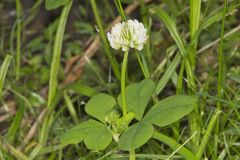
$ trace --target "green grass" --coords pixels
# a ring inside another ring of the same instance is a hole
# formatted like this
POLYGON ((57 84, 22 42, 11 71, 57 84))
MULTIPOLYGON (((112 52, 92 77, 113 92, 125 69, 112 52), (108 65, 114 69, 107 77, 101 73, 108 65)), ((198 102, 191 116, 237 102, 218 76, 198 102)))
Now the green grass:
POLYGON ((12 1, 2 0, 0 4, 0 115, 0 159, 7 160, 18 159, 22 160, 45 159, 49 160, 56 159, 133 159, 177 159, 198 160, 207 158, 215 160, 228 159, 240 159, 239 143, 240 137, 240 105, 239 101, 240 85, 240 45, 239 1, 218 0, 204 1, 197 0, 181 1, 177 0, 171 1, 164 0, 160 2, 148 0, 133 1, 129 0, 84 1, 63 0, 55 1, 48 0, 26 1, 20 0, 12 1), (137 51, 130 49, 127 54, 119 50, 115 50, 111 47, 107 38, 108 28, 116 18, 121 20, 136 19, 143 23, 149 36, 143 50, 137 51), (173 95, 179 96, 184 95, 199 100, 191 106, 193 110, 182 118, 172 123, 173 119, 184 111, 184 106, 180 112, 170 114, 162 115, 165 119, 161 121, 161 117, 153 116, 149 120, 133 119, 133 112, 128 112, 134 105, 140 102, 137 114, 142 111, 142 104, 146 109, 141 117, 146 116, 149 111, 153 112, 159 108, 151 108, 160 104, 180 106, 184 99, 175 104, 160 102, 173 95), (83 141, 77 144, 67 145, 61 143, 60 138, 74 126, 80 126, 89 119, 95 119, 95 128, 90 128, 88 134, 84 135, 83 141), (109 137, 109 132, 113 135, 117 133, 121 134, 119 144, 112 140, 106 148, 98 151, 87 149, 105 145, 105 141, 101 143, 101 137, 109 137), (90 110, 84 108, 91 98, 100 93, 108 94, 111 98, 103 104, 104 97, 95 103, 90 110), (105 135, 93 135, 100 132, 99 127, 105 135), (99 140, 99 144, 95 144, 91 139, 99 140), (98 115, 106 115, 98 121, 98 115), (67 76, 75 80, 66 81, 67 76), (158 125, 171 122, 168 126, 158 125), (107 111, 108 107, 115 110, 107 111), (145 78, 146 84, 141 83, 145 78), (120 94, 122 98, 116 100, 120 94), (155 131, 150 131, 153 126, 155 131), (133 139, 127 139, 133 135, 133 139), (159 122, 154 121, 155 117, 159 122), (106 116, 109 121, 105 121, 106 116))

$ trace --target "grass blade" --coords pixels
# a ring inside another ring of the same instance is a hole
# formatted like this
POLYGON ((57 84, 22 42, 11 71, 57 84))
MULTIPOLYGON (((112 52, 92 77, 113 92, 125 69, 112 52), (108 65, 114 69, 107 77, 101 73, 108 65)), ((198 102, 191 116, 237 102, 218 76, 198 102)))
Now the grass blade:
MULTIPOLYGON (((201 6, 201 0, 190 0, 190 34, 191 42, 188 49, 189 53, 188 58, 190 62, 190 67, 186 66, 187 71, 188 81, 190 81, 190 83, 195 84, 195 78, 192 77, 195 75, 190 75, 188 74, 192 74, 195 72, 196 64, 196 57, 198 42, 199 34, 197 34, 200 22, 201 6), (191 71, 192 69, 192 73, 191 71)), ((189 115, 191 135, 192 134, 200 131, 199 121, 198 118, 199 110, 197 103, 194 107, 194 112, 189 115)), ((195 148, 198 148, 200 138, 198 133, 192 140, 195 146, 195 148)), ((190 93, 195 95, 196 89, 195 85, 193 88, 190 88, 190 93)))
POLYGON ((79 121, 78 117, 76 111, 77 110, 75 110, 70 98, 69 97, 66 92, 65 90, 64 93, 64 98, 67 105, 68 111, 69 109, 70 114, 72 117, 76 125, 77 123, 78 125, 79 121))
POLYGON ((13 156, 14 156, 19 160, 29 160, 29 158, 21 152, 15 148, 11 145, 10 144, 6 144, 6 145, 8 149, 8 151, 9 149, 13 156))
POLYGON ((56 95, 58 82, 58 72, 60 63, 60 59, 62 47, 63 38, 68 15, 71 7, 72 5, 72 1, 70 1, 63 9, 60 17, 58 26, 54 43, 52 60, 51 65, 50 75, 49 86, 48 103, 47 107, 49 108, 51 107, 53 102, 56 95))
MULTIPOLYGON (((224 80, 226 76, 224 74, 224 59, 223 55, 224 35, 225 21, 225 17, 227 9, 227 0, 225 0, 224 3, 223 17, 222 22, 221 33, 221 37, 219 50, 218 59, 219 66, 218 71, 218 88, 217 97, 220 98, 221 98, 223 94, 222 90, 224 85, 224 80)), ((221 108, 221 104, 219 101, 217 104, 217 108, 219 109, 221 108)))
POLYGON ((22 29, 21 22, 21 4, 20 0, 16 0, 16 5, 17 21, 17 30, 16 35, 17 39, 16 44, 16 78, 18 81, 20 74, 20 68, 21 52, 21 27, 22 29))
POLYGON ((174 72, 180 63, 181 61, 181 55, 179 54, 177 54, 174 58, 173 60, 167 69, 164 73, 162 77, 159 81, 156 87, 156 94, 160 94, 160 93, 164 88, 174 72))
POLYGON ((18 103, 18 110, 15 116, 14 115, 14 119, 13 122, 11 124, 10 129, 9 127, 7 138, 9 142, 9 143, 13 144, 16 139, 18 135, 18 131, 21 125, 22 120, 24 115, 25 110, 25 106, 23 100, 19 99, 17 99, 18 103))
POLYGON ((189 150, 185 147, 178 143, 178 142, 171 138, 166 136, 163 134, 156 132, 154 132, 153 138, 158 140, 166 144, 170 147, 175 150, 175 149, 180 148, 177 151, 179 154, 187 160, 197 160, 197 157, 189 150))
POLYGON ((53 49, 53 53, 51 65, 50 75, 49 86, 48 101, 47 108, 48 110, 45 117, 43 121, 42 127, 41 127, 39 139, 40 145, 37 145, 30 154, 29 159, 35 159, 35 158, 39 153, 41 149, 45 144, 47 140, 50 128, 51 128, 53 121, 53 115, 52 110, 57 99, 58 91, 57 93, 58 77, 58 71, 59 69, 61 52, 63 39, 65 27, 67 20, 72 4, 72 0, 66 4, 62 10, 60 18, 58 24, 58 26, 55 38, 53 49))
POLYGON ((1 66, 0 73, 0 99, 2 96, 2 92, 4 84, 4 83, 6 76, 10 63, 12 57, 9 55, 7 55, 4 60, 1 66))
POLYGON ((117 10, 119 13, 121 17, 124 21, 126 20, 126 16, 125 15, 122 7, 121 2, 120 0, 114 0, 115 5, 117 9, 117 10))
MULTIPOLYGON (((190 37, 192 41, 195 37, 194 36, 196 33, 199 27, 200 20, 201 8, 201 0, 190 0, 190 37)), ((191 62, 192 66, 192 70, 194 71, 195 70, 196 60, 196 54, 197 44, 198 42, 194 40, 195 43, 194 44, 191 48, 190 51, 189 58, 191 62)))
POLYGON ((193 37, 199 27, 200 20, 201 8, 201 0, 190 0, 190 34, 191 38, 193 37))
POLYGON ((113 57, 110 51, 110 47, 108 43, 106 35, 104 30, 103 27, 100 16, 98 15, 100 15, 97 8, 96 1, 94 0, 90 0, 91 4, 94 14, 97 24, 97 25, 99 29, 100 36, 104 43, 105 52, 109 60, 112 67, 114 73, 117 79, 120 80, 120 71, 118 65, 114 56, 113 57))

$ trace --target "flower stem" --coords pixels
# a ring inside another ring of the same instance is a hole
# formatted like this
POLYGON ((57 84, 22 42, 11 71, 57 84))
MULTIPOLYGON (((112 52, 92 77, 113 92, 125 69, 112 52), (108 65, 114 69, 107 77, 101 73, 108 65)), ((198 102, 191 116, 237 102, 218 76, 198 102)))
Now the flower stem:
POLYGON ((128 52, 127 50, 124 54, 123 63, 122 62, 121 77, 121 93, 122 103, 123 117, 125 117, 127 113, 127 109, 126 98, 126 90, 125 86, 126 80, 126 74, 127 64, 128 56, 128 52))
POLYGON ((136 159, 135 150, 134 149, 129 151, 130 155, 129 160, 135 160, 136 159))
POLYGON ((139 63, 142 71, 145 78, 145 79, 148 78, 147 74, 146 73, 141 60, 137 51, 135 52, 139 63))

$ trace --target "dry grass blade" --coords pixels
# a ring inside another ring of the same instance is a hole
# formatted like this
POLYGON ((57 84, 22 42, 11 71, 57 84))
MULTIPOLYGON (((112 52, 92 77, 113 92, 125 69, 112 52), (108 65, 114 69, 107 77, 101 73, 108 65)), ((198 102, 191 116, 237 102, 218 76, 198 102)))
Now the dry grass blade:
POLYGON ((43 120, 47 110, 48 109, 44 108, 33 125, 27 134, 27 135, 24 139, 22 144, 23 144, 21 147, 21 149, 24 148, 25 145, 29 143, 28 142, 32 139, 35 134, 37 130, 38 125, 42 123, 43 120))
POLYGON ((5 109, 6 107, 2 106, 0 108, 0 123, 5 121, 10 117, 16 113, 16 105, 14 101, 9 101, 5 104, 3 104, 7 106, 7 107, 8 110, 5 109))

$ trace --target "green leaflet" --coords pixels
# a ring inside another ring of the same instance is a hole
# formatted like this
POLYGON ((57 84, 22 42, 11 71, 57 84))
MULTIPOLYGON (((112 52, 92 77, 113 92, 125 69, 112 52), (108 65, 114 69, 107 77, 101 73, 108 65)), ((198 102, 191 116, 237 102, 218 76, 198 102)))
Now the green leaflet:
MULTIPOLYGON (((135 113, 135 117, 137 120, 141 120, 148 103, 149 102, 151 98, 155 88, 155 84, 152 80, 148 79, 146 79, 138 83, 131 84, 126 88, 127 106, 127 111, 129 112, 133 112, 135 113)), ((121 93, 118 97, 118 102, 121 107, 121 93)))
POLYGON ((197 99, 196 98, 192 96, 180 95, 175 95, 177 96, 172 96, 167 98, 163 100, 158 102, 157 104, 153 106, 143 119, 144 122, 146 122, 154 124, 161 127, 165 126, 177 121, 178 120, 192 111, 195 103, 197 102, 197 99))
POLYGON ((154 129, 152 125, 148 123, 140 122, 138 122, 132 126, 125 132, 123 134, 120 138, 118 143, 120 148, 120 149, 125 150, 133 150, 141 146, 145 143, 152 137, 154 129))
POLYGON ((99 94, 94 95, 88 102, 86 105, 85 110, 88 114, 101 121, 101 122, 105 122, 105 118, 106 114, 112 110, 116 104, 116 100, 111 96, 103 93, 99 93, 99 94))
POLYGON ((84 142, 87 147, 88 148, 94 150, 102 150, 106 148, 111 142, 112 141, 112 137, 111 133, 106 126, 101 123, 97 121, 91 119, 87 121, 79 124, 71 129, 60 137, 61 142, 66 145, 67 144, 76 144, 82 142, 80 141, 84 141, 84 142))

